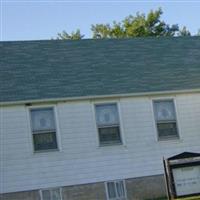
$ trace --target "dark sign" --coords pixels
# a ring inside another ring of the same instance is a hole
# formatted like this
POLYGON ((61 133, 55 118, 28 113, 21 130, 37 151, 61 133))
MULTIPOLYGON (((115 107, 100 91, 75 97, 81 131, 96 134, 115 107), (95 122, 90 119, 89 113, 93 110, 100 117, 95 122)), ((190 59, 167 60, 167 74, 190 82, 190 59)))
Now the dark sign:
POLYGON ((200 153, 195 153, 185 152, 172 157, 171 157, 167 159, 163 159, 165 173, 165 177, 167 189, 168 197, 169 200, 175 199, 181 197, 185 197, 196 196, 200 195, 200 153))

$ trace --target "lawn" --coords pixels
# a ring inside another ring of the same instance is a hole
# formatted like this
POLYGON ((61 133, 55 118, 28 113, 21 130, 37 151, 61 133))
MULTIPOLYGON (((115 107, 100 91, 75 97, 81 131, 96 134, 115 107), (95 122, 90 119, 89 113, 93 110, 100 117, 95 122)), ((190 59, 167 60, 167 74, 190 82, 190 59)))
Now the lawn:
MULTIPOLYGON (((194 197, 181 198, 175 199, 178 200, 200 200, 200 196, 198 196, 194 197)), ((146 200, 169 200, 165 197, 161 197, 163 198, 149 199, 146 200)))
POLYGON ((200 200, 200 196, 198 196, 194 197, 183 198, 175 199, 178 200, 200 200))

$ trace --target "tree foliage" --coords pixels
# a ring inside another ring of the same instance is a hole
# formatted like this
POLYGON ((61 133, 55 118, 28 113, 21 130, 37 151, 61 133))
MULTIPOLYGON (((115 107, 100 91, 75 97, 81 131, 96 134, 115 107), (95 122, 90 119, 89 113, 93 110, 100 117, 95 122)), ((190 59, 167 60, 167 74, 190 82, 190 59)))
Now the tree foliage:
POLYGON ((183 28, 179 30, 178 35, 179 36, 191 36, 191 34, 189 30, 186 30, 188 29, 184 26, 183 28))
POLYGON ((66 31, 62 31, 62 32, 57 34, 57 38, 55 39, 62 40, 79 40, 83 38, 84 36, 84 34, 83 36, 78 28, 76 31, 71 33, 72 34, 68 34, 66 31))
POLYGON ((200 36, 200 28, 197 33, 197 36, 200 36))
MULTIPOLYGON (((178 28, 180 27, 176 24, 168 25, 165 21, 161 20, 161 17, 163 13, 161 8, 158 9, 154 11, 152 9, 147 15, 138 12, 135 16, 131 15, 127 16, 126 18, 119 22, 114 21, 113 23, 109 24, 110 23, 102 24, 96 24, 91 26, 92 36, 92 38, 96 39, 109 38, 124 38, 143 37, 152 36, 156 37, 161 36, 191 36, 190 32, 185 26, 181 29, 178 28)), ((57 38, 55 39, 68 40, 79 40, 83 38, 85 36, 81 34, 81 33, 79 29, 78 29, 70 34, 69 34, 65 31, 62 32, 57 34, 57 38)), ((197 34, 199 37, 200 35, 200 28, 197 34)))
POLYGON ((93 38, 130 38, 134 37, 159 36, 173 36, 178 32, 179 28, 177 24, 172 25, 170 26, 160 19, 163 12, 162 11, 160 7, 159 9, 154 11, 152 9, 147 15, 138 13, 137 12, 136 16, 130 15, 120 22, 115 22, 115 21, 111 24, 100 24, 92 25, 91 29, 93 34, 93 38))

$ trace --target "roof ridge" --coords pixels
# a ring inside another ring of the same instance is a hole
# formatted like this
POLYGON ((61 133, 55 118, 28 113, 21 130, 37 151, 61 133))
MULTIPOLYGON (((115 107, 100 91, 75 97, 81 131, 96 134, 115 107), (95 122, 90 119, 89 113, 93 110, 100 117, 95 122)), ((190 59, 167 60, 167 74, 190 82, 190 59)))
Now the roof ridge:
POLYGON ((152 36, 148 36, 146 37, 140 37, 124 38, 106 38, 98 39, 88 38, 84 38, 80 40, 68 40, 52 39, 39 39, 33 40, 35 39, 27 40, 12 40, 4 41, 0 41, 0 43, 4 43, 21 42, 48 42, 52 41, 67 42, 73 42, 90 41, 114 41, 133 40, 137 40, 160 39, 158 40, 163 39, 190 39, 199 38, 200 40, 200 36, 174 36, 176 37, 168 36, 157 36, 159 37, 152 36))

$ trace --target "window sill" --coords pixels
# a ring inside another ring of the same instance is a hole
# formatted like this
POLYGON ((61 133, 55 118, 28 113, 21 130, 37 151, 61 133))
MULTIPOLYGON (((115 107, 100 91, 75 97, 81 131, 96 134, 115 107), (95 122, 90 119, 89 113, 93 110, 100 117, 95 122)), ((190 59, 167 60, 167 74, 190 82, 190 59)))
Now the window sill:
POLYGON ((168 138, 158 139, 157 142, 162 143, 172 142, 175 143, 182 143, 183 141, 183 140, 179 138, 181 137, 170 137, 168 138))
POLYGON ((60 149, 50 149, 48 150, 43 150, 33 151, 34 156, 35 155, 43 153, 50 153, 61 152, 60 149))
POLYGON ((125 144, 121 143, 112 143, 108 144, 101 144, 97 147, 99 148, 103 148, 106 147, 104 148, 109 147, 107 148, 112 147, 117 147, 121 146, 122 147, 126 147, 125 144))

